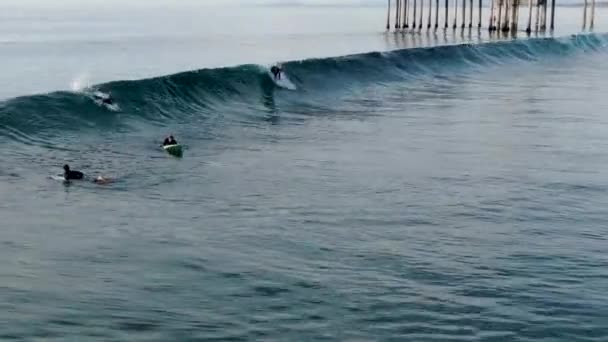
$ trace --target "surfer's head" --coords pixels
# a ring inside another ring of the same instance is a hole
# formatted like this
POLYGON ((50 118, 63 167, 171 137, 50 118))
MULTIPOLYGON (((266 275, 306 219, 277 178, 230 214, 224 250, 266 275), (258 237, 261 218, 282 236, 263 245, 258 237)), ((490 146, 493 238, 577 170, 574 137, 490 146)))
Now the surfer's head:
POLYGON ((70 168, 68 164, 65 164, 63 167, 64 171, 69 172, 70 170, 70 168))

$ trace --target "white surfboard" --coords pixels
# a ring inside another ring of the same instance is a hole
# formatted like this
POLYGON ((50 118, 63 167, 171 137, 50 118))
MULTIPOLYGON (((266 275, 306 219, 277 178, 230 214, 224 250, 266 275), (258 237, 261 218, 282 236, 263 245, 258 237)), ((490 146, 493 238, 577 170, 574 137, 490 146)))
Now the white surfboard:
POLYGON ((285 72, 281 72, 280 77, 280 79, 275 79, 274 74, 273 76, 272 72, 268 71, 269 76, 277 86, 285 89, 292 90, 297 90, 297 89, 296 85, 291 82, 285 72))
POLYGON ((183 155, 183 150, 181 145, 179 144, 174 144, 172 145, 167 145, 163 146, 163 149, 173 156, 177 156, 180 157, 183 155))

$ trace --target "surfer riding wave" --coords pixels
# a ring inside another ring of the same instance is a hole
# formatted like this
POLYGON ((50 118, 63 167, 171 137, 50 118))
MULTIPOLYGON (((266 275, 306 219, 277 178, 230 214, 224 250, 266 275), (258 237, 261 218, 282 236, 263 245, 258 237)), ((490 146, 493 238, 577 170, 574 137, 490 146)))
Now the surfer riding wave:
POLYGON ((273 65, 270 70, 273 75, 275 80, 281 80, 282 68, 278 65, 273 65))

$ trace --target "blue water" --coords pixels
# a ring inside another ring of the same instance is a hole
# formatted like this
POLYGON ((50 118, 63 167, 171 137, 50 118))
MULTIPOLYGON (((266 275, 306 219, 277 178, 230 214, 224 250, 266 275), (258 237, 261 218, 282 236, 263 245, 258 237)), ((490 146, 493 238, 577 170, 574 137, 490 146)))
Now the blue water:
POLYGON ((597 29, 595 33, 568 32, 547 36, 494 39, 474 33, 383 35, 383 7, 197 6, 192 4, 174 8, 139 8, 152 16, 123 21, 128 11, 84 6, 73 12, 39 8, 0 22, 13 28, 14 36, 0 45, 0 68, 6 76, 0 104, 0 195, 0 340, 115 341, 303 340, 488 341, 604 341, 608 339, 608 262, 606 254, 608 228, 608 98, 608 35, 597 29), (194 8, 210 12, 209 21, 238 17, 249 23, 266 23, 237 28, 245 35, 225 37, 218 31, 187 33, 179 28, 195 22, 194 8), (53 180, 65 162, 90 176, 105 175, 115 180, 108 185, 53 180), (278 88, 267 75, 266 65, 280 59, 297 90, 278 88), (183 159, 169 156, 159 148, 161 138, 172 133, 185 147, 183 159), (90 96, 94 90, 111 93, 120 107, 116 112, 96 104, 90 96), (47 36, 34 30, 34 13, 61 28, 47 36), (295 25, 316 15, 323 19, 315 27, 295 25), (94 30, 105 21, 131 27, 94 30), (331 26, 332 13, 343 13, 342 26, 331 26), (269 37, 281 50, 273 57, 269 37), (294 17, 292 26, 273 26, 294 17), (210 44, 195 45, 204 36, 210 44))

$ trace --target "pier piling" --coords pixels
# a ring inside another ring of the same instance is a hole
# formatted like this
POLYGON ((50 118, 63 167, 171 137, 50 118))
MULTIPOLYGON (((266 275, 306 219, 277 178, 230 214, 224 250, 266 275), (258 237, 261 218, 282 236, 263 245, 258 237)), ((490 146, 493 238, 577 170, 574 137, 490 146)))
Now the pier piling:
POLYGON ((429 0, 429 7, 428 18, 427 29, 431 29, 432 25, 432 4, 433 0, 429 0))
POLYGON ((513 10, 511 13, 511 32, 516 33, 519 27, 518 23, 519 15, 519 0, 513 0, 513 10))
POLYGON ((509 1, 507 0, 504 1, 505 5, 505 9, 503 25, 502 24, 501 31, 504 32, 508 32, 509 28, 509 12, 510 10, 509 1))
POLYGON ((591 0, 592 2, 591 8, 590 23, 590 30, 593 30, 594 26, 594 22, 595 8, 596 1, 595 0, 591 0))
POLYGON ((420 0, 420 10, 419 25, 418 29, 421 30, 422 30, 424 14, 423 9, 424 11, 424 0, 420 0))
POLYGON ((532 21, 532 15, 533 9, 532 5, 533 1, 532 0, 528 0, 529 10, 528 23, 526 31, 529 35, 532 31, 532 27, 531 29, 532 21))
POLYGON ((413 0, 413 20, 412 29, 415 29, 416 27, 416 23, 417 5, 417 0, 413 0))
POLYGON ((538 1, 537 0, 536 7, 536 13, 535 28, 535 32, 538 32, 539 28, 540 12, 540 5, 538 1))
POLYGON ((449 11, 449 0, 445 0, 445 12, 444 29, 446 30, 448 29, 449 11))
POLYGON ((552 5, 551 13, 551 17, 550 30, 553 31, 554 29, 555 10, 555 4, 556 0, 552 0, 552 2, 551 7, 552 5))
POLYGON ((421 30, 422 30, 423 23, 423 19, 424 11, 423 13, 424 7, 424 0, 420 0, 420 12, 419 21, 419 25, 418 29, 421 30))
POLYGON ((394 25, 395 30, 398 30, 400 27, 400 8, 401 0, 396 0, 396 4, 395 19, 395 27, 394 25))
POLYGON ((479 0, 479 5, 478 22, 478 29, 481 29, 482 25, 482 0, 479 0))
POLYGON ((390 21, 391 5, 391 0, 388 0, 388 7, 387 22, 386 29, 389 30, 390 30, 390 21))
POLYGON ((473 13, 474 5, 473 0, 470 0, 469 15, 469 28, 472 28, 473 24, 473 13))
MULTIPOLYGON (((457 26, 458 8, 458 0, 454 0, 454 14, 453 29, 456 30, 457 26)), ((462 0, 464 1, 466 0, 462 0)))
POLYGON ((404 29, 408 28, 408 10, 409 0, 404 0, 403 9, 403 22, 402 29, 404 29))
POLYGON ((439 7, 440 3, 439 0, 436 0, 435 17, 435 30, 437 30, 439 26, 439 7))
POLYGON ((543 3, 543 19, 541 29, 542 31, 546 31, 546 27, 547 27, 546 23, 547 19, 547 0, 541 0, 543 3))
POLYGON ((466 0, 462 0, 462 23, 461 28, 463 29, 465 28, 466 16, 466 0))
POLYGON ((495 0, 491 0, 491 6, 489 20, 489 25, 488 27, 489 31, 494 31, 495 29, 495 21, 494 23, 495 18, 494 14, 495 8, 495 0))
POLYGON ((582 29, 585 30, 586 28, 587 15, 588 1, 586 0, 584 0, 583 18, 583 24, 582 29))
POLYGON ((504 0, 498 0, 498 13, 497 18, 498 22, 497 22, 495 30, 501 30, 502 28, 502 16, 503 12, 502 9, 504 0))

